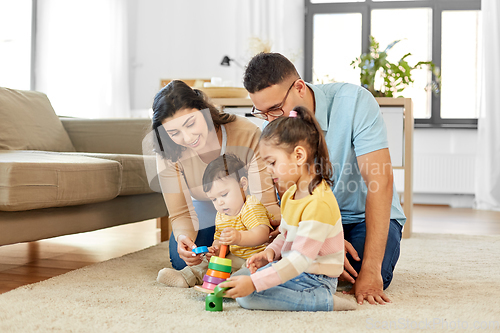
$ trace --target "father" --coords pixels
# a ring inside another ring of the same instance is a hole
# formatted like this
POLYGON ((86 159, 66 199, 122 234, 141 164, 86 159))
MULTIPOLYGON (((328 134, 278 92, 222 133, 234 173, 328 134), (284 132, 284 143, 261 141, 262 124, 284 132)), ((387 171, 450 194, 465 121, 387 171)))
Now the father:
MULTIPOLYGON (((368 91, 356 85, 345 83, 336 83, 312 85, 301 79, 293 64, 283 55, 276 53, 260 53, 249 62, 244 75, 244 86, 248 90, 254 105, 252 112, 257 117, 271 121, 281 116, 288 116, 290 111, 297 106, 304 106, 313 113, 324 131, 330 155, 330 159, 334 167, 334 185, 333 190, 341 210, 345 241, 346 256, 344 264, 344 272, 339 279, 353 282, 353 287, 349 293, 354 294, 360 305, 366 300, 371 304, 390 302, 383 290, 387 288, 392 280, 394 268, 399 257, 402 227, 406 221, 393 182, 393 176, 385 126, 376 101, 368 91)), ((284 189, 278 189, 281 195, 284 189)))

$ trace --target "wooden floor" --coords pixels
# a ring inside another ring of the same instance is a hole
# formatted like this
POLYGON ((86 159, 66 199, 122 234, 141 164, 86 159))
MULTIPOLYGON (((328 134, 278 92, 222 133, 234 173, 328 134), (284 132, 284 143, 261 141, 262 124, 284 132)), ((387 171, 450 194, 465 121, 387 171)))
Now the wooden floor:
MULTIPOLYGON (((37 282, 92 264, 134 252, 159 243, 160 233, 156 226, 156 219, 92 232, 53 238, 35 242, 8 245, 0 247, 0 294, 21 286, 37 282)), ((480 211, 469 209, 453 209, 447 206, 430 206, 414 205, 414 215, 413 232, 420 233, 447 233, 481 235, 500 234, 500 212, 480 211)))

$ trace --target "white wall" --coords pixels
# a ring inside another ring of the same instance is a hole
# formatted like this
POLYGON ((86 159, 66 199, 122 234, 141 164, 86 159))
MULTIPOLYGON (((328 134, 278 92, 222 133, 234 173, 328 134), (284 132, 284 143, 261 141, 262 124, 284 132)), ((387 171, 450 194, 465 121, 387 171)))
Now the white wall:
POLYGON ((225 80, 233 80, 237 84, 241 85, 242 71, 233 65, 224 68, 220 63, 224 55, 233 56, 235 52, 236 26, 235 11, 237 2, 229 0, 216 0, 212 1, 196 0, 185 1, 163 0, 128 0, 130 8, 129 15, 129 26, 130 40, 129 44, 131 95, 131 109, 144 109, 151 108, 153 97, 160 88, 160 79, 185 78, 210 78, 216 76, 221 77, 225 80))
POLYGON ((155 94, 160 88, 160 79, 185 78, 203 78, 220 77, 224 80, 232 80, 235 86, 242 86, 243 69, 232 63, 230 67, 220 66, 224 54, 234 58, 244 67, 256 51, 251 46, 251 37, 259 36, 265 40, 271 40, 273 51, 282 53, 295 63, 300 74, 303 70, 304 9, 303 0, 287 0, 285 8, 281 9, 285 1, 261 2, 259 6, 251 0, 244 1, 216 0, 209 1, 197 0, 184 1, 176 0, 127 0, 129 7, 129 41, 131 110, 150 108, 155 94), (262 23, 268 16, 277 16, 272 22, 262 23), (254 4, 258 9, 253 8, 254 4))

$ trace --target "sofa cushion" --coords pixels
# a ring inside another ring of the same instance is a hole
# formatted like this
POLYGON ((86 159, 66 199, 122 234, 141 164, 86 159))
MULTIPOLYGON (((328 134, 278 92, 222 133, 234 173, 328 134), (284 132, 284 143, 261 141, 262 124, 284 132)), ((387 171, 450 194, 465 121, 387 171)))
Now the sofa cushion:
POLYGON ((145 163, 144 159, 156 166, 156 161, 155 156, 148 156, 128 154, 116 154, 94 153, 86 153, 78 152, 76 153, 68 153, 66 154, 85 156, 89 157, 106 159, 116 161, 120 163, 122 167, 122 183, 119 195, 132 195, 150 193, 155 193, 149 186, 148 180, 145 169, 145 163))
POLYGON ((0 210, 7 211, 19 211, 42 208, 78 205, 106 201, 115 198, 120 192, 122 180, 122 168, 120 163, 112 160, 95 158, 64 153, 32 151, 0 151, 0 210))
POLYGON ((34 91, 26 91, 4 88, 0 88, 0 150, 35 150, 65 152, 76 151, 60 120, 54 111, 46 95, 42 93, 34 91))

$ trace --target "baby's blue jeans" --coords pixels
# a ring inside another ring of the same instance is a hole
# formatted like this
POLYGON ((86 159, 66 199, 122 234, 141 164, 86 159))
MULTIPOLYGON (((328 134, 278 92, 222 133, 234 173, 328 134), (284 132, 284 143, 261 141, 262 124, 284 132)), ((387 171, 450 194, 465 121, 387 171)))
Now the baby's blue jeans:
MULTIPOLYGON (((240 306, 247 309, 262 310, 295 311, 333 311, 333 295, 335 294, 337 285, 337 278, 333 278, 325 275, 321 275, 306 273, 301 273, 300 275, 279 285, 260 292, 255 292, 245 297, 235 299, 240 306)), ((259 269, 260 270, 268 268, 273 263, 271 263, 259 269)), ((247 274, 251 273, 247 269, 247 274)))

